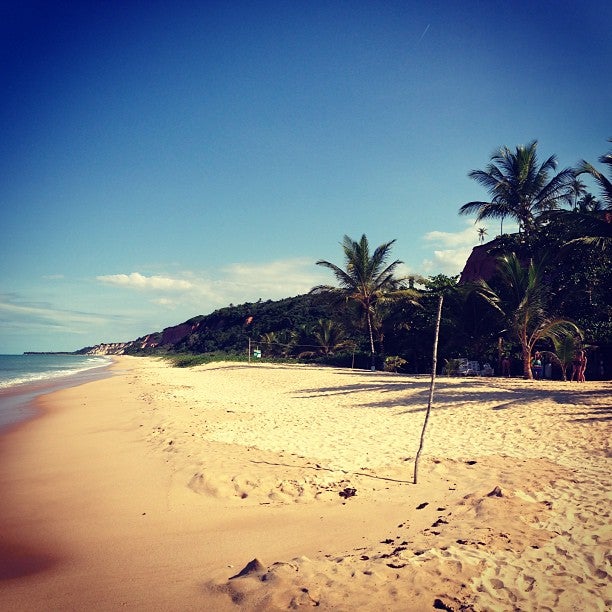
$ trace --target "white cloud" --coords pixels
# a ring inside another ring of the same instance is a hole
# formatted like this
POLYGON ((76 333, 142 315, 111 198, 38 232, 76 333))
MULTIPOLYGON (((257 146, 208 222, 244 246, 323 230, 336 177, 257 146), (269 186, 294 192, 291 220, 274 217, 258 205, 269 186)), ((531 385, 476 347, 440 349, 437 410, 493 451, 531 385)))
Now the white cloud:
POLYGON ((137 272, 98 276, 97 280, 105 284, 129 289, 144 290, 154 295, 150 302, 158 306, 173 309, 182 306, 192 306, 196 308, 203 308, 264 299, 277 299, 308 292, 312 287, 330 281, 325 272, 317 267, 314 261, 308 258, 294 258, 261 263, 237 262, 213 271, 184 271, 170 275, 147 276, 137 272))
POLYGON ((471 224, 470 227, 466 227, 464 230, 457 232, 432 231, 425 234, 424 239, 433 243, 448 247, 466 247, 469 245, 474 246, 478 241, 478 236, 476 228, 471 224))
POLYGON ((161 306, 172 308, 176 307, 177 304, 175 300, 170 299, 163 297, 161 298, 151 300, 152 303, 161 306))
POLYGON ((458 274, 461 272, 471 252, 471 247, 467 248, 459 249, 435 250, 433 253, 433 259, 424 259, 423 264, 424 273, 432 275, 439 274, 445 274, 451 276, 458 274))
POLYGON ((471 221, 466 221, 467 225, 464 229, 456 232, 450 232, 434 230, 425 234, 423 238, 434 247, 433 256, 424 260, 422 266, 426 274, 436 274, 441 273, 449 275, 455 275, 461 272, 473 248, 479 244, 478 228, 483 227, 487 232, 484 239, 487 243, 498 234, 497 228, 485 222, 479 222, 477 226, 471 221))
POLYGON ((105 275, 96 277, 99 281, 109 284, 145 290, 176 291, 186 291, 193 288, 192 283, 183 279, 176 279, 160 276, 145 276, 137 272, 133 272, 129 274, 123 274, 105 275))

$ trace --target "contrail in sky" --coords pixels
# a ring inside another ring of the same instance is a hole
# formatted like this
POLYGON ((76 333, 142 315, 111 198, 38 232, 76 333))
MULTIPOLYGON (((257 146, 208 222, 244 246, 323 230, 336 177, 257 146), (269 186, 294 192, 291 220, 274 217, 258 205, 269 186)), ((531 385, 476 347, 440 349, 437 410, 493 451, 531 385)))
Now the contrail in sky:
POLYGON ((430 28, 430 24, 429 23, 423 32, 417 44, 419 44, 422 40, 425 35, 429 29, 430 28))

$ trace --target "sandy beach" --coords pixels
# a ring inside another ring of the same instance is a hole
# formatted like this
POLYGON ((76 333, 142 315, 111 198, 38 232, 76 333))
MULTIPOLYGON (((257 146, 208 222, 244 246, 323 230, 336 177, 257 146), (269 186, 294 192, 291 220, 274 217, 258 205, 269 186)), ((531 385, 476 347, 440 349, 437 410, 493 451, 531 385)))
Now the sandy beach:
POLYGON ((0 610, 280 610, 315 607, 325 610, 610 610, 612 601, 610 421, 612 417, 612 382, 571 383, 493 378, 439 378, 416 486, 411 479, 427 402, 429 378, 308 366, 223 363, 178 370, 158 359, 118 357, 114 376, 40 397, 41 415, 0 437, 0 610))

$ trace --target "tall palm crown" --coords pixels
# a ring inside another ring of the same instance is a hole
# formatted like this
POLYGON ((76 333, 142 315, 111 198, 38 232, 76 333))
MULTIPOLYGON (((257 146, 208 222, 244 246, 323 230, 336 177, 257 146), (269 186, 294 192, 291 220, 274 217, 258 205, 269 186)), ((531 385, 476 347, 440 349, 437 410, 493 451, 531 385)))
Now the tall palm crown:
POLYGON ((539 166, 536 151, 538 142, 534 140, 526 146, 518 146, 514 152, 507 147, 503 147, 491 157, 491 163, 483 170, 473 170, 468 175, 488 190, 491 196, 491 201, 472 201, 460 206, 460 214, 477 214, 476 221, 491 218, 503 219, 507 217, 515 219, 518 223, 520 232, 529 235, 535 227, 536 219, 539 213, 555 209, 562 203, 571 202, 575 174, 569 167, 551 177, 551 173, 556 169, 557 161, 554 154, 539 166))
POLYGON ((340 285, 339 289, 328 286, 315 287, 312 291, 324 291, 341 292, 348 299, 358 302, 361 306, 365 315, 368 329, 373 366, 375 352, 373 335, 372 320, 375 305, 385 294, 402 289, 402 280, 394 277, 395 269, 403 262, 396 260, 387 264, 392 246, 395 240, 379 245, 371 255, 368 240, 364 233, 359 242, 345 235, 341 244, 344 255, 344 269, 328 261, 320 260, 315 263, 331 270, 340 285))

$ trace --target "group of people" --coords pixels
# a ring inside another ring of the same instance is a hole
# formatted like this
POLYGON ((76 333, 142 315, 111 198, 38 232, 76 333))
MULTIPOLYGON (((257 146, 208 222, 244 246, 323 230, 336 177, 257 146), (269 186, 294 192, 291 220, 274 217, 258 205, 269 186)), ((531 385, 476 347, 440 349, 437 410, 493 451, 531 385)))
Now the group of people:
MULTIPOLYGON (((575 353, 572 362, 572 372, 570 381, 585 382, 585 373, 587 362, 587 358, 584 350, 580 350, 575 353)), ((542 378, 543 370, 542 354, 537 350, 531 362, 532 373, 535 380, 539 380, 542 378)))
MULTIPOLYGON (((580 350, 575 353, 572 362, 572 372, 570 381, 585 382, 585 372, 587 364, 587 358, 584 350, 580 350)), ((531 361, 531 369, 534 379, 538 380, 542 379, 544 370, 542 355, 541 351, 536 351, 531 361)), ((503 354, 501 361, 501 375, 504 377, 511 377, 511 362, 508 354, 503 354)))

